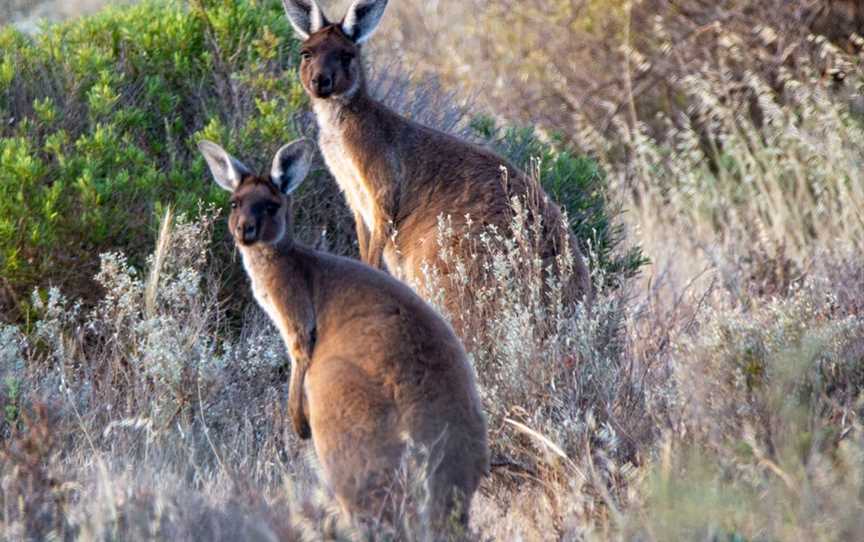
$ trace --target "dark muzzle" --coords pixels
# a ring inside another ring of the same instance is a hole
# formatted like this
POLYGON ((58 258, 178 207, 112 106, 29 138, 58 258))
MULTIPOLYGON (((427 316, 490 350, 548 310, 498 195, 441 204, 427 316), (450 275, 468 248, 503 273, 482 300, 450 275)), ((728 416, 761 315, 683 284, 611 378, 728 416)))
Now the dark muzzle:
POLYGON ((244 244, 249 244, 254 243, 257 239, 257 227, 253 224, 246 224, 241 227, 241 239, 244 244))

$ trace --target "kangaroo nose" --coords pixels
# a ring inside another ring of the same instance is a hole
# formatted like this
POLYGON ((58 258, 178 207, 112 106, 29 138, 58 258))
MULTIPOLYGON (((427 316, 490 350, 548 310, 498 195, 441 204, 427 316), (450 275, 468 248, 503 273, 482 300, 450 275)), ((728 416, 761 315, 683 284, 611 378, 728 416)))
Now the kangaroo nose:
POLYGON ((314 82, 316 90, 319 94, 329 94, 332 90, 333 82, 331 77, 323 74, 318 74, 315 79, 314 82))
POLYGON ((244 243, 253 243, 256 239, 256 226, 253 224, 245 224, 241 227, 242 239, 244 243))

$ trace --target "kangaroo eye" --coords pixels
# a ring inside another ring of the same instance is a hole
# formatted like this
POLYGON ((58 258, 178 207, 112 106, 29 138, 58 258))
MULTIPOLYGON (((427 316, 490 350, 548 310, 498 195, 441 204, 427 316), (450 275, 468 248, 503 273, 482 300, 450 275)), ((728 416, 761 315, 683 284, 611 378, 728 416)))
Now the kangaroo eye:
POLYGON ((351 53, 344 52, 346 53, 342 53, 340 59, 343 65, 346 67, 349 65, 354 58, 354 55, 351 53))
POLYGON ((230 203, 230 207, 233 211, 233 209, 237 209, 239 206, 239 202, 232 200, 230 203))
POLYGON ((272 204, 268 204, 266 208, 266 212, 271 215, 275 215, 279 209, 279 205, 270 203, 272 204))
POLYGON ((305 50, 300 52, 301 59, 305 61, 311 59, 312 55, 309 51, 305 50))

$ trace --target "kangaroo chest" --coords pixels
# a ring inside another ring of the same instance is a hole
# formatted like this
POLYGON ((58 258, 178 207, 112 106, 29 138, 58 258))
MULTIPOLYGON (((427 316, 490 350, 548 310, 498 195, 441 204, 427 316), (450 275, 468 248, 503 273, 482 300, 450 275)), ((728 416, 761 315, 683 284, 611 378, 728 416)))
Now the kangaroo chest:
POLYGON ((347 146, 340 126, 330 108, 326 107, 315 107, 319 125, 319 145, 326 164, 328 168, 335 178, 349 205, 353 211, 359 214, 369 231, 374 231, 377 217, 377 207, 374 196, 371 192, 369 183, 358 166, 357 159, 347 146))
POLYGON ((263 287, 261 280, 256 280, 256 275, 244 256, 243 261, 244 267, 250 280, 254 298, 259 305, 265 312, 270 320, 276 327, 279 332, 288 353, 290 357, 292 354, 296 337, 291 328, 286 323, 284 317, 279 310, 267 288, 263 287))
POLYGON ((273 323, 282 331, 285 326, 280 326, 281 316, 269 294, 266 289, 259 286, 253 277, 252 284, 253 295, 256 301, 265 312, 273 323))

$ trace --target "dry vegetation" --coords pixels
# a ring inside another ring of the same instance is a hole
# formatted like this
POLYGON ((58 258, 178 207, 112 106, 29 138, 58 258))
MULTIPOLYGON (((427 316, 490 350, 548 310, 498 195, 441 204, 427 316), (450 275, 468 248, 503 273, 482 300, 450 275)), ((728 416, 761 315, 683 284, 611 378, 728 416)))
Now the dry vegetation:
MULTIPOLYGON (((625 314, 619 355, 598 358, 619 362, 602 367, 580 360, 579 382, 560 388, 555 378, 540 380, 550 387, 532 413, 553 411, 550 399, 580 391, 567 405, 591 396, 592 417, 577 409, 573 420, 595 419, 605 405, 610 427, 635 443, 636 456, 616 456, 596 437, 586 446, 562 450, 579 465, 579 474, 545 480, 547 500, 528 497, 521 511, 539 508, 539 518, 517 520, 508 529, 530 531, 533 523, 549 538, 724 539, 840 540, 861 537, 862 406, 864 266, 864 109, 862 105, 862 12, 854 2, 571 2, 401 3, 399 21, 389 23, 392 51, 419 68, 442 74, 445 83, 476 89, 482 103, 501 116, 536 123, 601 159, 626 210, 632 239, 652 258, 652 267, 631 287, 616 314, 625 314), (615 381, 618 403, 587 394, 579 385, 597 390, 598 374, 615 381), (608 468, 597 484, 597 464, 608 468), (566 491, 567 483, 583 492, 566 491)), ((556 443, 567 443, 562 420, 533 420, 533 428, 556 443)))
MULTIPOLYGON (((472 538, 542 540, 851 540, 864 538, 864 137, 861 18, 846 2, 809 2, 791 10, 776 2, 647 1, 639 3, 549 2, 393 2, 380 43, 391 37, 412 67, 442 74, 445 84, 491 87, 479 100, 500 116, 536 123, 598 157, 626 211, 631 239, 653 260, 640 277, 625 280, 596 271, 597 303, 591 312, 539 299, 544 274, 530 258, 533 234, 514 201, 514 243, 494 256, 487 287, 475 295, 493 322, 467 341, 490 417, 494 470, 474 501, 472 538)), ((120 253, 103 256, 97 282, 103 286, 101 301, 91 310, 57 292, 34 300, 38 321, 0 328, 4 443, 0 455, 3 503, 0 531, 5 539, 137 539, 308 540, 347 535, 332 517, 333 503, 317 480, 313 456, 291 433, 284 413, 286 360, 277 336, 257 309, 250 307, 238 333, 227 319, 218 290, 222 265, 209 249, 215 210, 196 221, 166 217, 156 250, 143 269, 133 269, 120 253)), ((455 131, 460 125, 457 110, 437 105, 438 123, 455 131)), ((424 539, 405 525, 369 538, 424 539)), ((442 219, 441 236, 456 235, 442 219)))

